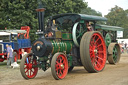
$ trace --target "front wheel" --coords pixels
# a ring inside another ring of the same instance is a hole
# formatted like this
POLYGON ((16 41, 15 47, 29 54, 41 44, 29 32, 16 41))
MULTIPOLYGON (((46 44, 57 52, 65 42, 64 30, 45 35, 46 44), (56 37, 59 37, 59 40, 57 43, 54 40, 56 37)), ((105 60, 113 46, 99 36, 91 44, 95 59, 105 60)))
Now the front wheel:
POLYGON ((58 53, 54 54, 54 55, 51 62, 51 69, 53 77, 57 80, 65 78, 66 74, 67 76, 68 70, 68 61, 66 56, 64 55, 66 54, 61 53, 58 53))
POLYGON ((36 59, 34 58, 32 53, 30 53, 25 55, 22 57, 22 58, 20 66, 20 71, 22 76, 26 79, 30 79, 34 78, 37 74, 38 70, 37 63, 36 59))

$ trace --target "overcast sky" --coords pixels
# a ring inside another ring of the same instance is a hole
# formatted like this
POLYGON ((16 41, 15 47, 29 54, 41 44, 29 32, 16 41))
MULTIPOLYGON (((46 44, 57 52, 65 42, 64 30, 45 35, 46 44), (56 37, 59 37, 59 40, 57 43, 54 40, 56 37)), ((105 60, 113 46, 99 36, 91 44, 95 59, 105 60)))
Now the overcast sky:
POLYGON ((114 7, 116 6, 114 5, 116 5, 124 9, 124 10, 128 9, 128 0, 85 0, 83 1, 88 2, 88 6, 92 8, 92 9, 96 9, 94 10, 101 12, 103 16, 106 15, 110 12, 109 10, 114 7))

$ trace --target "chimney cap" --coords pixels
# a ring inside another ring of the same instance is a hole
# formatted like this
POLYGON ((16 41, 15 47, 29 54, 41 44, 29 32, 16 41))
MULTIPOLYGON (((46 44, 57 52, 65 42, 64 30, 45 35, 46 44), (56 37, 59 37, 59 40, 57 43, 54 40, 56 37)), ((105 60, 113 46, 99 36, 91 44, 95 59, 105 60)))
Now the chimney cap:
POLYGON ((39 8, 35 10, 38 12, 42 12, 46 10, 45 8, 39 8))

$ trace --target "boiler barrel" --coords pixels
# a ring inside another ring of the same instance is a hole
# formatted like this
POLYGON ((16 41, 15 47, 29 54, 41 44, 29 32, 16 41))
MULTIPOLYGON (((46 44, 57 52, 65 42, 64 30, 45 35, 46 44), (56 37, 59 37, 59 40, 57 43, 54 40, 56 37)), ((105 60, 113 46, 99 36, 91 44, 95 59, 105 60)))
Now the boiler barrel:
POLYGON ((53 46, 51 54, 52 53, 53 54, 57 52, 64 52, 64 50, 67 54, 71 52, 72 48, 72 43, 70 42, 60 42, 52 41, 52 48, 53 46))

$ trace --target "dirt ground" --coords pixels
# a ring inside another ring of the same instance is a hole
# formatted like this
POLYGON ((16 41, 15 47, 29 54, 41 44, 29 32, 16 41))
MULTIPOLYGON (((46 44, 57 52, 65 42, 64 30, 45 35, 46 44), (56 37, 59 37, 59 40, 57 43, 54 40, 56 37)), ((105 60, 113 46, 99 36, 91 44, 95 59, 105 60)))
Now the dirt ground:
POLYGON ((0 66, 0 85, 62 85, 60 84, 65 85, 128 85, 128 54, 123 54, 122 53, 121 58, 119 63, 115 65, 111 65, 107 63, 105 68, 102 72, 96 73, 89 73, 82 67, 75 67, 71 73, 67 73, 69 74, 62 80, 53 80, 55 79, 52 76, 50 67, 46 72, 44 72, 41 70, 40 69, 37 75, 34 79, 26 80, 21 76, 20 71, 17 67, 17 69, 7 69, 5 65, 0 66))

